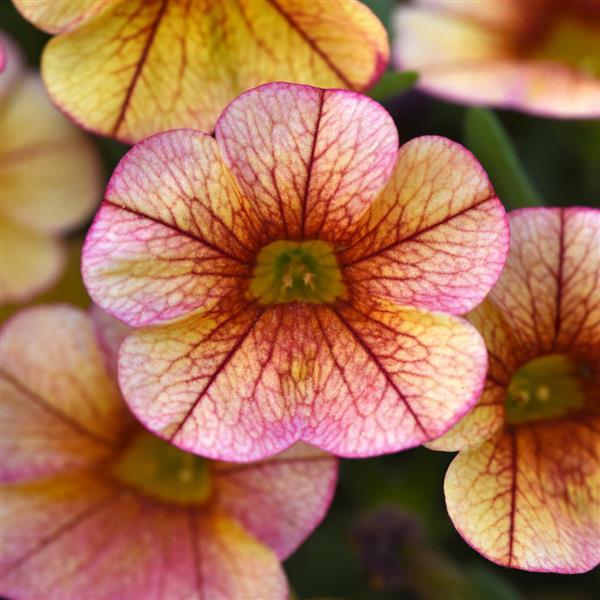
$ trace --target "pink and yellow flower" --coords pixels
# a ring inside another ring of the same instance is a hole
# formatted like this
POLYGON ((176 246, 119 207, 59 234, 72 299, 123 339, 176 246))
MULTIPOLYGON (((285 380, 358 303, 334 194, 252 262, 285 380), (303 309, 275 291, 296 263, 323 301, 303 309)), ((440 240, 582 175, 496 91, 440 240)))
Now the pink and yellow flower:
POLYGON ((2 164, 0 175, 0 303, 24 301, 52 285, 62 271, 65 258, 65 251, 60 240, 60 234, 83 222, 89 216, 99 199, 101 189, 99 163, 93 147, 81 133, 52 107, 37 76, 23 71, 21 56, 10 40, 0 34, 0 96, 2 103, 0 110, 0 160, 2 164))
POLYGON ((266 82, 282 80, 321 86, 363 90, 374 84, 385 69, 389 58, 387 35, 383 26, 367 7, 356 0, 236 0, 229 1, 207 0, 88 0, 76 2, 69 0, 12 0, 22 15, 44 31, 57 34, 43 51, 42 73, 51 97, 62 110, 85 128, 128 142, 134 142, 156 132, 177 127, 193 127, 211 132, 219 115, 231 100, 245 90, 266 82))
POLYGON ((461 451, 448 468, 445 485, 447 507, 454 524, 466 541, 489 559, 499 564, 528 570, 579 573, 594 568, 600 559, 600 210, 573 207, 568 209, 524 209, 511 213, 511 248, 504 272, 486 300, 467 317, 483 333, 491 360, 484 393, 477 407, 450 432, 429 445, 436 449, 461 451))
POLYGON ((268 457, 300 439, 342 456, 367 456, 414 446, 445 433, 476 401, 485 379, 486 355, 482 339, 472 326, 455 316, 474 308, 493 286, 504 264, 508 243, 508 227, 502 207, 480 165, 468 151, 447 139, 429 136, 413 140, 399 149, 394 121, 378 103, 356 93, 275 82, 244 93, 229 106, 218 121, 214 138, 198 131, 180 130, 160 133, 136 145, 118 165, 84 246, 83 273, 88 291, 99 305, 137 330, 128 336, 120 350, 119 379, 128 405, 149 429, 185 450, 230 461, 268 457))
POLYGON ((113 373, 112 349, 118 342, 119 333, 100 327, 100 341, 88 314, 67 306, 43 306, 22 311, 5 325, 1 334, 2 507, 0 591, 9 597, 57 599, 72 598, 161 600, 222 599, 274 600, 288 598, 286 580, 279 561, 288 556, 321 520, 331 500, 337 475, 336 459, 301 444, 268 461, 244 465, 207 461, 171 446, 144 430, 130 415, 119 395, 113 373))
POLYGON ((594 118, 600 116, 600 54, 598 46, 600 35, 600 11, 597 0, 488 0, 481 2, 466 0, 417 0, 410 5, 399 7, 395 19, 396 36, 394 52, 395 64, 399 68, 419 71, 421 88, 433 94, 468 105, 489 105, 560 118, 594 118))

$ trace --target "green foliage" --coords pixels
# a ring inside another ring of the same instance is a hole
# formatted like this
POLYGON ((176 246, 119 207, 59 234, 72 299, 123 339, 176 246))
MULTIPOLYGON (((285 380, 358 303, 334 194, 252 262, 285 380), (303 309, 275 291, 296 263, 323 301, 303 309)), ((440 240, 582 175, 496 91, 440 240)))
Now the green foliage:
POLYGON ((473 108, 467 111, 464 121, 464 137, 466 145, 474 154, 482 164, 489 176, 499 197, 507 209, 513 209, 531 206, 537 206, 542 204, 541 198, 528 177, 520 162, 515 149, 497 116, 490 110, 482 108, 473 108))
POLYGON ((378 101, 384 101, 408 90, 414 86, 418 79, 418 73, 411 71, 398 72, 390 71, 386 71, 379 81, 369 92, 369 96, 378 101))

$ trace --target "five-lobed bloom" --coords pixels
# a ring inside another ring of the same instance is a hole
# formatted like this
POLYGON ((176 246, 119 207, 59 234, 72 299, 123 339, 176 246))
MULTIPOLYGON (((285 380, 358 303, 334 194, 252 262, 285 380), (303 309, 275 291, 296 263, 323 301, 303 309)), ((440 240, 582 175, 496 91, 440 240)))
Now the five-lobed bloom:
POLYGON ((101 307, 134 328, 120 349, 119 380, 127 404, 147 428, 181 448, 212 458, 241 461, 263 458, 302 440, 339 455, 369 456, 414 446, 443 434, 476 403, 485 378, 486 356, 483 340, 473 327, 457 316, 475 307, 493 286, 502 268, 508 248, 508 228, 505 213, 480 165, 464 147, 439 137, 413 139, 399 150, 395 124, 382 106, 356 93, 274 82, 244 93, 227 108, 217 123, 214 137, 192 129, 160 133, 134 146, 117 167, 84 246, 82 271, 89 293, 101 307))
POLYGON ((429 445, 438 450, 462 450, 449 467, 445 482, 446 506, 455 525, 465 539, 488 558, 500 564, 535 571, 578 573, 590 570, 600 563, 600 336, 600 211, 591 208, 541 209, 518 210, 510 214, 511 246, 505 269, 487 299, 467 317, 484 335, 489 355, 489 370, 484 393, 474 410, 449 433, 429 445))
POLYGON ((600 35, 600 13, 597 0, 488 0, 481 2, 474 0, 416 0, 412 3, 398 7, 395 17, 394 61, 397 68, 414 70, 419 73, 419 85, 425 90, 436 95, 469 105, 489 105, 519 110, 551 117, 570 118, 600 118, 600 53, 597 48, 600 35))
POLYGON ((115 352, 123 331, 112 320, 97 312, 95 320, 79 309, 61 305, 26 309, 7 322, 1 333, 0 385, 2 404, 1 531, 0 592, 12 598, 177 599, 287 599, 287 583, 279 561, 287 557, 323 518, 332 498, 337 476, 336 458, 301 444, 267 461, 242 465, 209 461, 183 452, 144 430, 128 411, 118 392, 115 375, 115 352))

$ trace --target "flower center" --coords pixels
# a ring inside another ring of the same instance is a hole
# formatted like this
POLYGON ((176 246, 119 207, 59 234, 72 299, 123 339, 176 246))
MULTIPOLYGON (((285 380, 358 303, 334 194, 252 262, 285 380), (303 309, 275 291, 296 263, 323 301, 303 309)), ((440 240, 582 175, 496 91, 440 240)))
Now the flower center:
POLYGON ((566 356, 558 354, 553 354, 534 359, 516 372, 509 385, 505 402, 506 418, 509 423, 517 423, 558 418, 582 408, 586 400, 586 380, 591 376, 584 368, 566 356))
POLYGON ((577 70, 596 77, 600 77, 600 53, 599 44, 600 28, 592 23, 587 23, 580 19, 566 18, 555 19, 533 53, 533 58, 549 60, 565 63, 577 70))
POLYGON ((118 481, 134 488, 147 495, 160 500, 181 505, 202 504, 209 499, 212 489, 211 475, 208 461, 192 454, 185 452, 147 432, 138 432, 111 469, 111 475, 118 481))
POLYGON ((339 267, 332 248, 328 243, 318 240, 296 242, 280 240, 267 245, 259 253, 249 293, 261 304, 270 304, 297 301, 311 303, 330 303, 341 297, 345 297, 346 293, 339 267))

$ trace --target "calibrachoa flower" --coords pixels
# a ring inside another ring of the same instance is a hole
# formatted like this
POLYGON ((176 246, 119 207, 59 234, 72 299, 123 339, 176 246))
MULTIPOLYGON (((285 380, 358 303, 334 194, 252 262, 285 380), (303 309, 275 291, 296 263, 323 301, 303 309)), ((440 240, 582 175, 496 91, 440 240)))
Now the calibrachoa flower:
POLYGON ((410 141, 398 152, 397 131, 388 113, 374 101, 352 92, 276 83, 250 90, 235 100, 218 120, 214 138, 198 131, 180 130, 160 133, 134 146, 117 167, 83 249, 83 274, 88 290, 100 306, 138 330, 129 335, 120 350, 119 378, 127 403, 148 428, 182 448, 207 456, 230 460, 252 460, 272 454, 301 439, 343 456, 366 456, 413 446, 442 434, 474 404, 482 388, 486 367, 485 346, 473 327, 451 314, 464 313, 478 304, 496 281, 506 256, 508 229, 503 209, 480 165, 466 149, 444 138, 425 137, 410 141))
POLYGON ((290 554, 323 517, 333 494, 337 471, 336 459, 301 444, 268 461, 246 465, 212 462, 184 452, 148 433, 133 419, 120 398, 112 371, 111 351, 116 336, 104 330, 99 345, 91 318, 80 310, 66 306, 45 306, 23 311, 6 324, 1 334, 2 466, 2 507, 0 591, 8 597, 58 599, 71 598, 163 600, 222 599, 274 600, 287 598, 287 584, 279 561, 290 554))
POLYGON ((486 339, 491 364, 485 391, 477 407, 449 433, 429 446, 439 449, 462 450, 448 469, 445 485, 447 506, 451 517, 462 536, 483 555, 500 564, 529 570, 571 573, 585 572, 600 562, 600 210, 573 207, 567 209, 525 209, 511 213, 511 249, 504 273, 484 303, 468 316, 486 339))
POLYGON ((553 117, 572 118, 600 117, 600 53, 597 46, 600 33, 600 12, 597 0, 487 0, 483 2, 467 0, 416 0, 410 5, 399 7, 395 17, 396 35, 394 53, 395 65, 399 68, 419 71, 421 88, 436 95, 466 104, 505 107, 553 117))
POLYGON ((0 175, 1 204, 0 211, 0 303, 24 301, 51 285, 61 273, 65 257, 59 234, 79 224, 88 217, 100 196, 101 185, 98 159, 91 144, 78 130, 55 110, 47 98, 41 82, 36 75, 23 72, 21 57, 11 41, 0 34, 0 97, 2 101, 0 112, 0 160, 2 164, 0 175))
POLYGON ((376 83, 390 59, 387 35, 382 24, 366 6, 355 0, 166 0, 12 0, 22 15, 44 31, 59 34, 49 42, 42 56, 42 73, 50 95, 61 109, 84 127, 126 142, 134 142, 156 132, 177 127, 193 127, 211 132, 219 115, 229 102, 245 90, 266 82, 282 80, 321 86, 363 90, 376 83))

